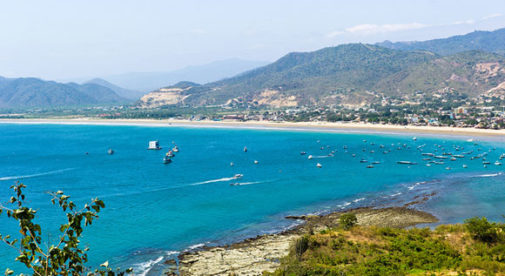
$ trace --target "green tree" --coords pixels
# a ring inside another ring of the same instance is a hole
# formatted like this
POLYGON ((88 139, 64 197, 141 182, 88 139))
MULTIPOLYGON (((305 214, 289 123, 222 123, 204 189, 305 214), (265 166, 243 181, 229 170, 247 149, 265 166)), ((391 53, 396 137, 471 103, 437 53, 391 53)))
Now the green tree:
POLYGON ((346 214, 342 214, 339 218, 339 222, 342 227, 346 230, 350 229, 351 228, 357 224, 357 218, 355 214, 351 213, 344 213, 346 214))
MULTIPOLYGON (((10 198, 8 207, 0 204, 0 215, 6 213, 7 217, 18 221, 21 235, 20 239, 14 239, 9 235, 4 235, 0 234, 0 239, 9 246, 20 251, 15 260, 23 264, 32 271, 33 275, 83 275, 85 272, 88 275, 124 275, 132 272, 132 268, 125 271, 115 270, 111 269, 107 261, 100 266, 100 268, 91 271, 84 265, 88 260, 87 252, 89 248, 79 248, 80 238, 85 226, 91 225, 94 219, 98 218, 98 214, 105 205, 102 201, 96 198, 79 210, 73 202, 69 200, 69 196, 64 195, 62 191, 58 191, 50 194, 52 197, 51 202, 61 208, 67 219, 67 223, 61 224, 59 230, 61 234, 57 240, 57 244, 46 247, 42 239, 42 230, 40 225, 35 223, 36 213, 37 211, 25 205, 25 196, 22 190, 27 187, 19 182, 11 187, 14 191, 15 195, 10 198)), ((15 272, 10 269, 6 269, 5 275, 10 275, 15 272)))

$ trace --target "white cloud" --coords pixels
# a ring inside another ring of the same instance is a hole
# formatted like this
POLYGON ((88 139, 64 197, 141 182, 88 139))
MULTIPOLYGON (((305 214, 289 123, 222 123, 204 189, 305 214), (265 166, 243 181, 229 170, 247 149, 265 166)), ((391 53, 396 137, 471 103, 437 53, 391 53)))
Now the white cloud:
POLYGON ((357 34, 366 35, 384 33, 392 32, 409 30, 418 29, 429 27, 429 25, 418 23, 409 23, 405 24, 384 24, 380 25, 376 24, 363 24, 357 25, 347 28, 343 31, 335 31, 327 34, 327 37, 331 38, 340 35, 348 33, 351 34, 357 34))
POLYGON ((486 20, 494 18, 503 16, 503 15, 499 13, 494 13, 496 14, 491 14, 486 16, 481 19, 482 20, 486 20))
POLYGON ((461 25, 465 24, 469 25, 477 23, 476 22, 476 21, 472 19, 467 19, 469 20, 457 21, 452 23, 452 25, 461 25))

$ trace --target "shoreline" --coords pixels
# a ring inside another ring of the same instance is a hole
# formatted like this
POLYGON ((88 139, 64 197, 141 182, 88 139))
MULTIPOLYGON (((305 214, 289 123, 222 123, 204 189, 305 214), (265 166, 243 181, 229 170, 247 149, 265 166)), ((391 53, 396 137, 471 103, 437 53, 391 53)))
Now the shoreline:
POLYGON ((345 132, 366 133, 389 134, 403 134, 440 135, 470 137, 501 137, 505 136, 505 129, 496 130, 492 129, 422 126, 411 126, 387 125, 364 123, 322 122, 283 122, 261 121, 247 121, 243 122, 235 121, 213 121, 205 120, 199 121, 168 119, 161 120, 145 119, 108 119, 86 118, 45 118, 41 119, 0 119, 0 123, 11 124, 49 124, 72 125, 100 125, 123 126, 142 126, 165 127, 190 127, 213 128, 252 129, 260 129, 326 132, 345 132))
POLYGON ((302 220, 302 223, 290 229, 277 233, 260 235, 237 242, 221 246, 204 247, 183 252, 177 256, 177 261, 173 260, 165 262, 169 269, 166 275, 177 275, 177 271, 181 276, 192 275, 262 275, 263 271, 274 272, 280 265, 280 259, 288 255, 293 242, 305 234, 320 231, 339 226, 338 219, 343 213, 354 213, 358 219, 358 225, 365 226, 371 226, 401 228, 406 228, 421 224, 435 223, 439 221, 434 215, 410 207, 420 202, 412 202, 400 207, 387 207, 383 208, 363 207, 342 211, 338 211, 323 215, 288 216, 284 219, 297 220, 302 220))

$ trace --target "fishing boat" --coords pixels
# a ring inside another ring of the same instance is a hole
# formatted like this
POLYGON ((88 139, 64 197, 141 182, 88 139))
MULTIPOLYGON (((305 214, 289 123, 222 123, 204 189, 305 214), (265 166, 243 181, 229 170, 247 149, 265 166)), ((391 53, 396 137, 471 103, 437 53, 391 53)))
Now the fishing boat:
POLYGON ((408 165, 416 165, 417 163, 410 161, 397 161, 397 164, 408 165))
POLYGON ((170 157, 166 156, 164 156, 163 159, 163 164, 168 164, 172 162, 172 159, 170 157))
POLYGON ((162 149, 159 145, 159 141, 155 140, 153 141, 149 141, 148 148, 146 149, 151 150, 158 150, 162 149))

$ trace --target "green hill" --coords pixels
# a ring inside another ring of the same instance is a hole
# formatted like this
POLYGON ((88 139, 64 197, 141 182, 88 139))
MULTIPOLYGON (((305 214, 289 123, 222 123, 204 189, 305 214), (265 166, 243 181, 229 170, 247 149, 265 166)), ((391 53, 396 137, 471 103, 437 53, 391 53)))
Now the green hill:
POLYGON ((52 81, 46 81, 35 78, 17 78, 13 79, 5 78, 0 78, 0 108, 18 109, 38 107, 45 108, 96 105, 108 105, 128 102, 127 100, 119 96, 112 90, 103 86, 89 83, 81 85, 74 83, 65 84, 52 81))
POLYGON ((376 45, 398 50, 405 50, 409 51, 414 50, 425 50, 440 54, 441 55, 450 55, 461 52, 473 50, 478 50, 492 53, 505 54, 505 28, 504 28, 493 31, 477 31, 463 35, 448 37, 450 38, 437 39, 425 41, 395 42, 385 41, 376 45))

